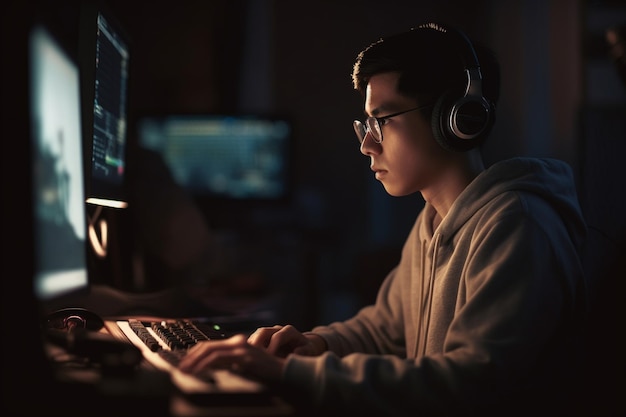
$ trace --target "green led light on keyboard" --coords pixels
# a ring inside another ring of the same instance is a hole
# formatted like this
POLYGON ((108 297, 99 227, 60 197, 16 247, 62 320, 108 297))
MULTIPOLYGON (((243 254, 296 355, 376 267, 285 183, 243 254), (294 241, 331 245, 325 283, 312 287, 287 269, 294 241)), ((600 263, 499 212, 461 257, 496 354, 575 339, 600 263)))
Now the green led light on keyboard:
POLYGON ((220 330, 221 328, 218 324, 214 324, 213 327, 214 330, 220 330))

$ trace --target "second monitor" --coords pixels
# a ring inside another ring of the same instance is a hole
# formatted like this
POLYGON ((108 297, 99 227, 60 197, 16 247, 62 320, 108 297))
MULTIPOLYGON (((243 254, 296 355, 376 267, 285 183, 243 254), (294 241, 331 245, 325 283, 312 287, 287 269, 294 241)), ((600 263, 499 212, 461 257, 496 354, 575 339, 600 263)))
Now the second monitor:
POLYGON ((159 153, 167 165, 177 183, 195 197, 243 201, 278 201, 287 199, 291 190, 291 148, 292 126, 286 118, 242 115, 194 114, 176 115, 140 117, 137 124, 140 145, 159 153))

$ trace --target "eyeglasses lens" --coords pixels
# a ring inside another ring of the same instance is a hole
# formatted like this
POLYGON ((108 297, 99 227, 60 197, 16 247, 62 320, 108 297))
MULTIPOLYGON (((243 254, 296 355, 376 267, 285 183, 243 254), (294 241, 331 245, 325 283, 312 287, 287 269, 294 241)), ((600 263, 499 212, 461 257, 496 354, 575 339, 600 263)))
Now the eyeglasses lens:
POLYGON ((375 142, 380 143, 381 141, 381 134, 380 127, 376 118, 371 117, 366 120, 365 124, 358 120, 353 121, 353 126, 358 139, 361 144, 364 141, 365 137, 368 132, 372 135, 375 142))
POLYGON ((364 125, 361 121, 357 120, 353 121, 353 126, 359 143, 362 143, 365 137, 366 133, 366 129, 364 125))
POLYGON ((366 121, 367 127, 368 129, 371 133, 376 143, 381 143, 382 141, 382 134, 378 120, 374 117, 369 117, 366 121))

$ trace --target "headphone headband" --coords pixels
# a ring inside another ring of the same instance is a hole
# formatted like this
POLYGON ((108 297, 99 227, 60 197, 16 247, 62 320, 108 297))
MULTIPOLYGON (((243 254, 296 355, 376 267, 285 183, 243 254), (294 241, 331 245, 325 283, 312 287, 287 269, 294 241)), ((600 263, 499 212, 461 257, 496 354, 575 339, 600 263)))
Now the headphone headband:
POLYGON ((450 27, 440 23, 431 22, 425 24, 419 25, 418 28, 423 29, 432 29, 444 33, 456 43, 465 67, 468 71, 472 69, 480 69, 479 61, 471 41, 464 32, 452 27, 450 27))

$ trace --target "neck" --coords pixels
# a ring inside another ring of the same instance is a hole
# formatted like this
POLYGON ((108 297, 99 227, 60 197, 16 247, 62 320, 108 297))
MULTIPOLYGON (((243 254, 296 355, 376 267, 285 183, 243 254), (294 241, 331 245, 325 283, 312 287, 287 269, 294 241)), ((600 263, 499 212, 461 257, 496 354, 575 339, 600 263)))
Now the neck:
POLYGON ((454 158, 450 164, 446 166, 438 182, 427 189, 422 190, 422 195, 425 201, 429 202, 437 212, 438 216, 435 216, 435 223, 439 223, 447 214, 450 208, 456 199, 463 191, 485 168, 482 158, 479 150, 472 150, 465 153, 459 154, 458 158, 454 158))

